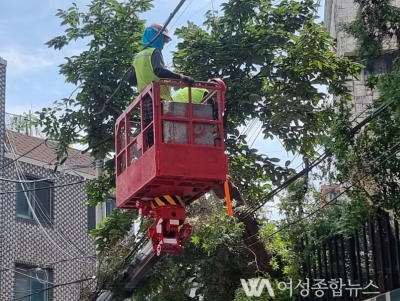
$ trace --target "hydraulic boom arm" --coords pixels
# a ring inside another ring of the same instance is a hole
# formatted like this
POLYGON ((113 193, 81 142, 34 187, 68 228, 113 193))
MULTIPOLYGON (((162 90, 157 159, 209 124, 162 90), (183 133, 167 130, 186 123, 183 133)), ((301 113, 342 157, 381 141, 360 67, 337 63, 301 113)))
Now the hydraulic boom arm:
POLYGON ((125 294, 123 297, 115 296, 113 292, 107 291, 100 295, 97 299, 97 301, 123 301, 132 296, 134 289, 137 285, 145 276, 153 266, 157 263, 160 258, 157 254, 153 252, 152 242, 148 241, 142 249, 137 252, 137 254, 130 265, 125 272, 125 275, 123 279, 125 294))

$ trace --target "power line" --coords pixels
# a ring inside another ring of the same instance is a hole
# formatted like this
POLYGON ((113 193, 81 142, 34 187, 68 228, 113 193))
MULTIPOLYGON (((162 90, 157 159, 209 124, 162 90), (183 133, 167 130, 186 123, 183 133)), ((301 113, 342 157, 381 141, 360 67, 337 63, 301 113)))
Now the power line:
POLYGON ((31 152, 36 149, 47 141, 49 139, 46 139, 44 140, 40 143, 34 147, 18 157, 4 165, 0 167, 0 169, 2 169, 10 165, 21 158, 25 156, 31 152))
POLYGON ((48 187, 41 188, 29 189, 20 190, 16 191, 12 191, 0 192, 0 195, 10 194, 23 192, 34 191, 46 189, 52 189, 54 188, 65 187, 80 184, 85 182, 85 180, 80 180, 80 181, 68 183, 66 184, 56 185, 48 187))
MULTIPOLYGON (((26 274, 22 272, 25 271, 32 271, 33 269, 26 270, 19 268, 8 268, 4 266, 0 265, 1 268, 3 268, 3 270, 0 270, 0 272, 5 271, 12 271, 18 274, 24 275, 25 276, 29 278, 31 278, 37 280, 37 278, 26 274)), ((39 280, 50 284, 55 284, 55 283, 47 281, 48 280, 39 280)))
MULTIPOLYGON (((44 268, 49 267, 55 264, 67 262, 73 261, 81 259, 91 258, 95 258, 97 256, 95 255, 89 255, 87 256, 82 256, 66 259, 64 259, 52 262, 46 262, 38 263, 37 266, 44 269, 44 268)), ((7 268, 3 266, 0 266, 4 269, 0 271, 1 272, 9 270, 14 270, 16 269, 8 268, 7 268)))
MULTIPOLYGON (((243 219, 253 213, 264 205, 268 200, 270 198, 275 195, 294 181, 289 181, 296 177, 296 179, 305 174, 304 171, 309 172, 313 168, 316 161, 319 161, 317 165, 320 163, 319 159, 323 156, 321 155, 310 167, 300 172, 290 179, 284 183, 279 187, 270 193, 271 195, 275 191, 276 193, 272 195, 272 196, 261 202, 262 204, 258 206, 256 210, 252 209, 249 207, 246 213, 247 213, 243 219), (281 186, 285 186, 282 189, 278 190, 281 186), (302 174, 298 177, 296 176, 302 174), (288 181, 289 183, 285 185, 288 181)), ((364 125, 370 122, 386 109, 389 105, 395 101, 394 99, 388 103, 382 105, 374 112, 368 116, 357 125, 348 132, 348 136, 352 136, 364 125)), ((295 222, 298 222, 315 214, 318 210, 303 218, 295 222)), ((374 170, 394 155, 397 153, 395 153, 388 158, 374 169, 374 170)), ((336 199, 341 195, 352 187, 351 186, 335 198, 336 199)), ((259 234, 256 234, 245 239, 247 240, 259 234)), ((389 151, 399 144, 400 142, 394 145, 389 151)), ((362 180, 366 176, 362 177, 357 183, 362 180)), ((333 200, 328 203, 326 204, 331 204, 333 200)), ((378 159, 383 156, 382 155, 378 157, 378 159)), ((327 157, 327 154, 323 155, 327 157)))
POLYGON ((244 216, 240 218, 244 219, 258 210, 273 197, 288 186, 307 173, 322 162, 328 157, 328 153, 325 153, 320 156, 312 163, 311 163, 309 167, 302 170, 292 177, 280 185, 269 193, 267 195, 264 200, 263 200, 258 203, 253 204, 252 206, 248 207, 246 211, 243 212, 244 216))
MULTIPOLYGON (((370 172, 365 174, 365 175, 355 182, 348 187, 342 192, 334 198, 325 204, 325 206, 319 208, 310 213, 303 217, 286 225, 282 228, 274 232, 266 237, 267 238, 271 237, 276 234, 282 231, 286 228, 293 225, 298 223, 314 215, 318 212, 324 210, 327 206, 332 204, 335 201, 341 196, 365 178, 370 175, 378 168, 391 158, 396 155, 400 152, 400 150, 394 152, 388 157, 371 170, 370 172)), ((400 142, 398 142, 388 150, 388 152, 390 151, 397 146, 400 145, 400 142)), ((256 236, 254 235, 247 238, 246 239, 246 240, 250 238, 256 236)), ((383 155, 382 153, 382 155, 378 157, 378 159, 382 157, 383 155)), ((253 244, 249 246, 249 247, 253 245, 254 243, 253 244)))
POLYGON ((170 30, 172 33, 172 29, 174 28, 174 26, 177 22, 182 16, 186 10, 187 10, 194 0, 191 0, 189 3, 179 16, 176 20, 171 26, 170 30))
MULTIPOLYGON (((211 3, 209 3, 205 5, 198 10, 193 14, 186 18, 189 20, 195 16, 207 7, 211 5, 211 3)), ((174 43, 170 44, 169 44, 163 49, 165 49, 171 46, 172 45, 174 45, 174 43)), ((177 23, 175 22, 171 27, 171 32, 172 30, 173 29, 175 24, 177 23)), ((176 27, 180 26, 186 22, 186 21, 181 23, 177 26, 176 27)))
MULTIPOLYGON (((37 215, 35 209, 34 211, 31 201, 32 201, 28 196, 27 190, 25 190, 24 193, 30 212, 47 240, 63 253, 72 257, 68 252, 64 250, 51 238, 49 234, 43 226, 37 215)), ((44 212, 36 198, 37 198, 36 194, 30 193, 30 196, 33 196, 35 203, 39 204, 38 209, 38 213, 42 213, 42 217, 48 218, 47 219, 53 227, 56 230, 50 220, 44 212)), ((18 161, 14 162, 19 180, 21 180, 24 176, 23 171, 18 161)), ((10 144, 10 148, 12 153, 15 158, 16 152, 14 149, 14 142, 10 139, 8 131, 6 134, 10 144)), ((68 243, 75 247, 82 253, 82 251, 71 242, 63 233, 60 233, 62 238, 68 243)), ((25 187, 26 183, 21 183, 22 187, 25 187)), ((44 187, 41 189, 49 189, 48 187, 44 187)), ((35 189, 38 190, 40 189, 35 189)))
MULTIPOLYGON (((53 227, 53 229, 59 233, 61 238, 63 238, 66 243, 72 246, 78 250, 82 254, 86 256, 85 252, 84 252, 77 246, 59 229, 55 227, 50 218, 48 214, 45 213, 41 203, 39 202, 35 193, 30 192, 29 194, 33 199, 37 208, 37 213, 40 214, 43 220, 44 221, 53 227)), ((46 236, 50 242, 54 243, 54 245, 67 255, 70 254, 65 253, 49 235, 42 225, 37 216, 35 211, 33 210, 30 198, 28 198, 27 192, 25 192, 30 190, 21 190, 24 192, 26 200, 32 215, 34 219, 39 225, 42 231, 46 236)), ((20 165, 19 160, 14 162, 17 174, 22 187, 26 188, 29 182, 26 178, 20 165)), ((16 150, 13 136, 7 132, 6 133, 10 146, 9 151, 14 155, 12 156, 16 157, 16 150)), ((41 189, 50 189, 50 187, 42 187, 41 189)), ((34 190, 41 190, 37 188, 34 190)), ((37 180, 32 182, 38 182, 37 180)))
POLYGON ((80 283, 94 279, 92 278, 85 278, 87 279, 83 279, 70 282, 66 283, 63 283, 51 286, 47 288, 39 290, 38 292, 32 293, 16 299, 13 301, 23 301, 25 298, 36 295, 37 294, 42 293, 49 290, 53 289, 53 288, 65 286, 73 284, 80 283))
POLYGON ((18 180, 12 179, 0 178, 0 181, 10 182, 19 183, 33 183, 47 181, 53 181, 57 179, 53 178, 49 178, 33 180, 18 180))
MULTIPOLYGON (((332 154, 328 150, 313 162, 308 168, 304 169, 289 179, 273 190, 269 193, 267 195, 264 200, 260 201, 261 202, 256 203, 249 207, 244 211, 244 215, 243 219, 254 213, 254 212, 258 210, 273 197, 282 190, 295 181, 310 171, 316 166, 323 162, 327 157, 332 154)), ((365 125, 370 122, 380 114, 390 105, 394 102, 394 99, 389 102, 378 107, 375 111, 365 118, 358 124, 350 130, 347 134, 348 137, 352 137, 365 125)))

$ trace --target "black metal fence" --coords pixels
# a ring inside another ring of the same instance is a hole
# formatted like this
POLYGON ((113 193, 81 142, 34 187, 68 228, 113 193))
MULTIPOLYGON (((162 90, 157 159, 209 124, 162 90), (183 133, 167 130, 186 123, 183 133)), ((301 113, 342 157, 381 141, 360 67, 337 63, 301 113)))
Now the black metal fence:
MULTIPOLYGON (((361 229, 354 231, 353 235, 345 237, 341 234, 327 239, 321 248, 310 254, 303 264, 303 283, 304 291, 301 299, 305 301, 318 300, 363 300, 375 297, 380 294, 396 289, 400 287, 400 260, 399 223, 386 212, 381 211, 375 218, 368 220, 361 229), (306 292, 308 280, 308 295, 306 292)), ((305 242, 301 246, 305 250, 305 242)), ((299 283, 293 285, 294 289, 299 283)))

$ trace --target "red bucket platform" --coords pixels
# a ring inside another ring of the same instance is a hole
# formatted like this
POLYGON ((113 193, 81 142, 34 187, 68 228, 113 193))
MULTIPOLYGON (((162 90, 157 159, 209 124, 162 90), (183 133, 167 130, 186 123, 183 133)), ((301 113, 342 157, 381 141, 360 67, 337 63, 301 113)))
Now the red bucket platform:
POLYGON ((115 135, 116 155, 116 193, 117 207, 124 209, 137 209, 136 200, 148 200, 165 195, 174 195, 182 197, 186 204, 190 203, 211 190, 217 185, 225 181, 228 169, 227 157, 224 150, 223 116, 225 100, 224 96, 226 87, 222 80, 217 79, 212 82, 196 82, 193 87, 188 87, 189 91, 193 88, 203 88, 210 91, 200 104, 192 104, 191 93, 188 93, 189 103, 166 101, 160 99, 160 88, 173 87, 184 88, 188 85, 176 80, 162 80, 150 84, 135 100, 116 121, 115 135), (150 100, 153 105, 153 120, 146 125, 144 106, 150 100), (155 141, 151 145, 151 136, 155 141))

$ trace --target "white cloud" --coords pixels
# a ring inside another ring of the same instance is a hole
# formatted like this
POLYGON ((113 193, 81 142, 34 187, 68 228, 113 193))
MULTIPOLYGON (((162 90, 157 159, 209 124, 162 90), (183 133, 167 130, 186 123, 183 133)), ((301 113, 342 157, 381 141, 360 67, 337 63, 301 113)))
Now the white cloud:
POLYGON ((7 62, 7 74, 11 76, 22 76, 25 74, 38 71, 44 68, 49 67, 54 65, 54 62, 41 55, 39 51, 31 53, 25 53, 19 49, 14 47, 10 46, 4 50, 0 50, 0 56, 4 58, 7 62))

